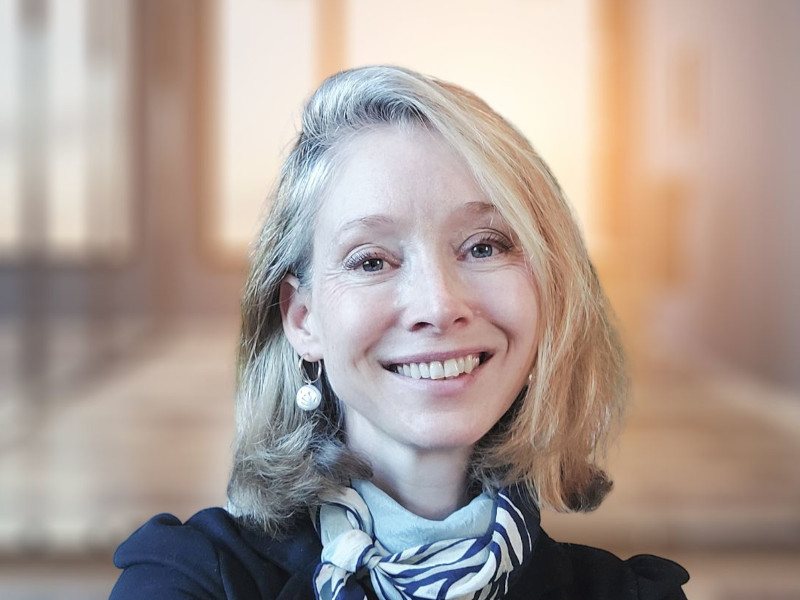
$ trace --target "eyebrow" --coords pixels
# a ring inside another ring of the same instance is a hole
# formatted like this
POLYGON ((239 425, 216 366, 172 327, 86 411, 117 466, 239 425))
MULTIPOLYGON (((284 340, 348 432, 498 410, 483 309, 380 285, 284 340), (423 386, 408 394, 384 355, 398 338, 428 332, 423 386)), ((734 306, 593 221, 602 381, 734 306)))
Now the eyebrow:
POLYGON ((386 216, 378 214, 370 215, 351 220, 341 226, 340 233, 343 233, 352 229, 361 228, 369 228, 379 226, 385 226, 393 223, 394 220, 386 216))
MULTIPOLYGON (((351 220, 342 225, 339 233, 343 233, 352 229, 378 227, 393 224, 394 220, 387 216, 379 214, 368 215, 351 220)), ((481 215, 488 214, 499 214, 495 205, 487 202, 477 201, 472 201, 465 204, 463 208, 464 212, 481 215)))
POLYGON ((466 211, 475 213, 480 214, 485 214, 489 213, 496 214, 499 212, 497 208, 494 204, 486 202, 480 201, 472 201, 465 204, 466 211))

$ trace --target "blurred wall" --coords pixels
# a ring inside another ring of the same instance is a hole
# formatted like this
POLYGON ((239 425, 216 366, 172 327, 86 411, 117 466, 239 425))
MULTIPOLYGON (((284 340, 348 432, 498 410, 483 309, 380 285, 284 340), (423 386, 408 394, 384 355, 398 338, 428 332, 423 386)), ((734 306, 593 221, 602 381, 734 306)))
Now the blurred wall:
POLYGON ((800 320, 795 317, 800 301, 800 245, 795 229, 800 221, 800 118, 796 109, 800 104, 800 3, 790 0, 759 3, 747 0, 659 1, 629 2, 630 13, 632 137, 629 170, 634 176, 628 190, 633 254, 639 258, 633 276, 646 283, 641 324, 648 329, 663 353, 749 374, 773 383, 800 389, 800 320))
MULTIPOLYGON (((322 78, 341 68, 393 61, 461 84, 479 93, 519 126, 546 158, 575 204, 601 278, 619 312, 634 364, 657 365, 641 376, 619 485, 603 530, 637 547, 653 543, 707 549, 727 538, 735 552, 789 547, 791 557, 763 559, 777 571, 797 556, 797 393, 785 394, 792 409, 778 411, 761 384, 800 390, 799 252, 795 226, 799 221, 800 90, 799 3, 795 1, 703 0, 455 0, 431 2, 375 0, 0 0, 0 555, 102 549, 103 559, 147 515, 166 509, 186 517, 201 506, 223 503, 230 437, 237 305, 251 238, 302 102, 322 78), (718 384, 706 367, 726 370, 757 385, 718 384), (745 409, 723 396, 720 387, 749 397, 745 409)), ((587 522, 578 520, 575 539, 586 541, 587 522)), ((720 580, 730 582, 727 563, 717 563, 720 580)), ((742 574, 750 577, 750 554, 741 556, 742 574)))
POLYGON ((0 255, 0 315, 38 323, 44 315, 97 319, 117 317, 165 318, 177 314, 235 313, 244 260, 225 262, 205 242, 210 174, 214 171, 210 146, 213 39, 213 2, 176 0, 170 2, 2 0, 2 30, 14 33, 4 38, 11 85, 3 90, 0 164, 9 195, 2 216, 5 234, 0 255), (114 219, 102 218, 110 206, 116 206, 114 219), (57 235, 64 222, 74 224, 66 234, 57 235), (61 182, 78 181, 64 193, 61 182), (110 236, 117 241, 112 245, 97 242, 110 236), (104 34, 115 43, 102 43, 104 34), (51 148, 66 148, 58 155, 51 148))

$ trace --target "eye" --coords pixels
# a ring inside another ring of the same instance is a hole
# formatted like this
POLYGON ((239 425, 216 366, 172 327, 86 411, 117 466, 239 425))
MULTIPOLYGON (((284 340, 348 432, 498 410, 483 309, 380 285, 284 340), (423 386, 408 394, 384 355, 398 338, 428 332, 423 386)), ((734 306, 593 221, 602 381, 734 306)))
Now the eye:
POLYGON ((467 258, 482 260, 489 259, 509 251, 513 247, 508 238, 503 235, 496 232, 487 232, 472 237, 466 242, 463 256, 467 258))
POLYGON ((362 269, 367 272, 374 272, 379 271, 383 269, 384 263, 383 259, 377 258, 371 258, 364 260, 361 264, 362 269))
POLYGON ((373 273, 383 271, 387 265, 387 261, 383 252, 373 248, 367 248, 355 252, 346 258, 343 265, 347 270, 358 272, 373 273))
POLYGON ((473 258, 487 258, 492 256, 494 248, 491 244, 484 242, 480 242, 482 243, 475 244, 470 248, 470 252, 473 258))

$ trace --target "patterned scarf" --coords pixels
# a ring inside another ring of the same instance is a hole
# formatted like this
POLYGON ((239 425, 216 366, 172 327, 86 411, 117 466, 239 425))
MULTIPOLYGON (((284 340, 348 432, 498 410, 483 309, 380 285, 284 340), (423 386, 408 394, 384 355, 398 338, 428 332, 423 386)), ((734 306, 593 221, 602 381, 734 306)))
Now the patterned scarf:
POLYGON ((459 600, 474 599, 489 600, 502 597, 506 592, 511 571, 525 561, 532 550, 533 542, 522 513, 511 501, 505 491, 497 495, 495 521, 486 533, 478 537, 445 540, 413 547, 397 553, 390 553, 374 538, 372 517, 363 499, 353 488, 346 488, 337 496, 326 501, 316 513, 315 525, 323 543, 321 559, 314 576, 316 600, 366 600, 367 596, 356 578, 368 574, 375 594, 381 600, 459 600))

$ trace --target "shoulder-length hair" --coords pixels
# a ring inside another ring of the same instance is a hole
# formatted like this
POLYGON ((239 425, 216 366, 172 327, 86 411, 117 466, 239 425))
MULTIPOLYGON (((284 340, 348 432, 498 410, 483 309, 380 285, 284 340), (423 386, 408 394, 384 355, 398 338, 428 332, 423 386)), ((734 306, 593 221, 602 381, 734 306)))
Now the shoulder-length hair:
POLYGON ((620 420, 627 386, 622 353, 605 298, 571 210, 554 176, 523 135, 479 98, 460 87, 396 67, 366 67, 338 73, 326 80, 305 105, 300 131, 282 167, 267 216, 252 250, 250 271, 243 294, 241 335, 238 357, 235 459, 228 489, 230 511, 275 535, 295 512, 319 504, 321 496, 355 477, 370 478, 369 464, 345 447, 339 403, 323 378, 323 404, 311 414, 299 410, 293 398, 303 382, 297 356, 283 333, 278 291, 286 274, 294 274, 303 286, 308 283, 315 215, 336 164, 337 149, 358 132, 385 126, 422 127, 441 136, 467 164, 481 188, 513 230, 531 268, 540 304, 538 346, 529 384, 520 394, 509 411, 476 446, 471 460, 471 482, 489 490, 520 484, 539 505, 562 511, 586 511, 597 507, 612 486, 599 464, 620 420))

